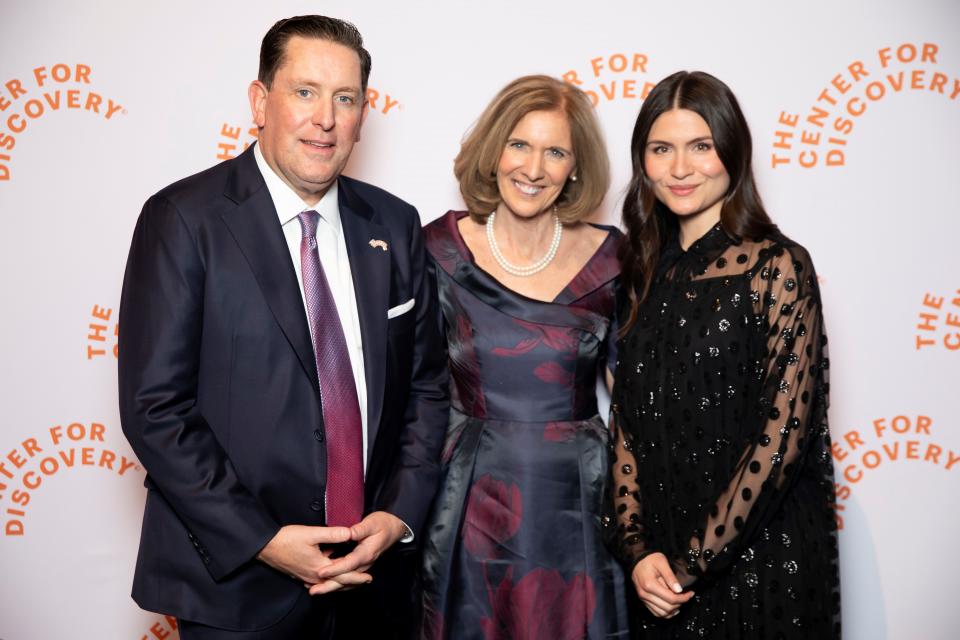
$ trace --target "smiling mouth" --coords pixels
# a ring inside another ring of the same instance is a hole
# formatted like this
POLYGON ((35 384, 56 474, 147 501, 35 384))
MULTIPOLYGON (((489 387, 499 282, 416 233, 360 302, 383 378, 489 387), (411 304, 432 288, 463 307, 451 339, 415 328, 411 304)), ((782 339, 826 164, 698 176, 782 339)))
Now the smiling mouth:
POLYGON ((305 144, 314 148, 321 149, 332 149, 335 145, 332 143, 325 143, 307 140, 301 140, 301 142, 305 144))
POLYGON ((541 186, 532 185, 513 180, 513 184, 518 190, 527 195, 536 195, 545 188, 541 186))
POLYGON ((693 192, 699 185, 675 185, 673 186, 669 186, 668 188, 672 193, 676 195, 681 196, 687 195, 693 192))

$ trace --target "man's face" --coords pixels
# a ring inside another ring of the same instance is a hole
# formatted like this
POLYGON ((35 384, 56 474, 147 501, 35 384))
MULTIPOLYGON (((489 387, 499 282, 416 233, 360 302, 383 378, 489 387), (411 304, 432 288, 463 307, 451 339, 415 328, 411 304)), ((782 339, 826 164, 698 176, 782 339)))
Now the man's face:
POLYGON ((361 127, 368 111, 368 105, 362 92, 360 62, 357 53, 343 45, 325 40, 295 36, 287 42, 285 53, 269 89, 259 81, 253 81, 248 92, 254 121, 260 129, 259 142, 264 158, 274 171, 308 204, 315 205, 341 173, 348 160, 355 142, 359 141, 361 127))

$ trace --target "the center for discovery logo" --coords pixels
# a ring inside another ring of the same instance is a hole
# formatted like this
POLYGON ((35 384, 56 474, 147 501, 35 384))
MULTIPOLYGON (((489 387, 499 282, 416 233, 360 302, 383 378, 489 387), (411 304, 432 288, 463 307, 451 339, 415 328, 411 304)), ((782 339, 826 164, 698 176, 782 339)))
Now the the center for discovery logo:
POLYGON ((48 428, 44 435, 25 437, 14 447, 1 449, 8 452, 0 461, 0 507, 3 511, 3 534, 8 537, 24 535, 28 508, 36 492, 41 490, 44 482, 66 470, 89 468, 121 476, 134 475, 131 471, 138 472, 143 471, 136 460, 105 446, 106 427, 100 423, 74 422, 66 425, 59 424, 48 428), (4 502, 10 505, 4 508, 4 502))
POLYGON ((83 111, 109 121, 117 115, 127 113, 121 104, 91 88, 91 66, 79 63, 71 65, 61 63, 50 66, 38 66, 33 69, 30 79, 25 81, 20 78, 10 78, 0 88, 0 181, 11 180, 11 153, 15 148, 21 134, 31 129, 37 121, 49 113, 64 110, 83 111))
POLYGON ((960 104, 960 79, 938 70, 940 46, 931 42, 917 43, 906 42, 895 46, 884 46, 877 50, 873 59, 854 60, 833 76, 816 97, 805 116, 795 112, 781 111, 772 142, 771 165, 774 169, 795 164, 807 169, 821 166, 836 167, 845 165, 847 144, 859 118, 870 112, 873 104, 905 91, 921 92, 960 104))
POLYGON ((636 53, 615 53, 591 58, 589 62, 589 71, 584 74, 575 70, 570 70, 561 75, 564 81, 577 87, 584 91, 595 107, 602 101, 607 102, 618 100, 644 100, 655 85, 639 74, 647 74, 648 54, 636 53))

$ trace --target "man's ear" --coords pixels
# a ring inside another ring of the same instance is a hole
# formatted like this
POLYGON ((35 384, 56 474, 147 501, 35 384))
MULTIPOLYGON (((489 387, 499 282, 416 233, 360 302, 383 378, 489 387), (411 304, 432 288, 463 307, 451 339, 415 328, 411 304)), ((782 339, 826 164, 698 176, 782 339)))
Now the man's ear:
POLYGON ((265 125, 266 113, 266 102, 269 91, 267 87, 259 80, 254 80, 249 86, 248 91, 248 95, 251 111, 251 116, 254 123, 261 128, 265 125))

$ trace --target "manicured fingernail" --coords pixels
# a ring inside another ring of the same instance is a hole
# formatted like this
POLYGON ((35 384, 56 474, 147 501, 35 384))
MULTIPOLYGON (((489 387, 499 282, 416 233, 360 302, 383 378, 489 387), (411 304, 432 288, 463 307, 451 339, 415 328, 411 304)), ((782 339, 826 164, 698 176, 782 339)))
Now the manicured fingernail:
POLYGON ((674 583, 673 588, 674 592, 678 594, 682 592, 682 588, 680 584, 678 583, 674 583))

